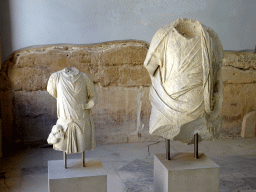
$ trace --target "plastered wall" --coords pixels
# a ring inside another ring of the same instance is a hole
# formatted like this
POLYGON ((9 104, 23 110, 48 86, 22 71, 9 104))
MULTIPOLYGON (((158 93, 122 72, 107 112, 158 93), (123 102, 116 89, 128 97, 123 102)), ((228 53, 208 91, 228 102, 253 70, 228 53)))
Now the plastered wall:
POLYGON ((25 47, 37 45, 69 43, 76 44, 87 44, 118 40, 136 39, 150 43, 152 37, 159 28, 171 23, 180 18, 186 18, 199 20, 203 24, 213 29, 219 36, 223 44, 224 50, 235 50, 254 49, 256 40, 255 32, 256 28, 255 22, 256 18, 256 1, 254 0, 184 0, 99 0, 59 0, 0 0, 0 36, 2 37, 3 55, 4 61, 13 52, 25 47))

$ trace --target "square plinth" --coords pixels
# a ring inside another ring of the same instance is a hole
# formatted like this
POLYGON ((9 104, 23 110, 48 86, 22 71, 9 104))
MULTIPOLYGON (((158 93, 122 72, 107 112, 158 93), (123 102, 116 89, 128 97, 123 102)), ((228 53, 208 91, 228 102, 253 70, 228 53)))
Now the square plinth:
POLYGON ((215 192, 219 191, 219 183, 220 171, 219 166, 210 159, 204 154, 200 153, 198 159, 194 159, 194 153, 172 153, 171 156, 171 160, 167 161, 164 154, 156 154, 154 157, 154 192, 211 192, 215 192))
POLYGON ((82 159, 67 159, 67 169, 64 168, 64 164, 63 160, 48 161, 48 182, 49 192, 103 192, 107 192, 107 175, 103 167, 102 163, 98 160, 86 158, 85 161, 85 167, 82 167, 82 159))

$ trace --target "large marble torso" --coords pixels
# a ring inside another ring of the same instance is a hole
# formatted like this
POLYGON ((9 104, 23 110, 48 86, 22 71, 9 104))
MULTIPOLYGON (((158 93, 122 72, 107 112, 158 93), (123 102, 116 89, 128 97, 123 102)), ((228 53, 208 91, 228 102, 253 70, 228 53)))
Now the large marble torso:
POLYGON ((223 94, 221 80, 220 71, 222 59, 222 46, 217 35, 210 29, 204 26, 197 21, 184 19, 180 19, 175 22, 159 30, 153 37, 144 65, 148 71, 152 81, 152 85, 150 91, 150 98, 152 106, 150 121, 150 133, 158 135, 168 139, 181 141, 187 143, 192 143, 194 134, 199 132, 199 140, 217 138, 221 124, 221 120, 219 116, 223 94))
POLYGON ((91 114, 90 108, 94 105, 96 98, 96 92, 92 81, 89 76, 85 73, 80 72, 74 68, 67 68, 52 74, 48 82, 47 91, 53 96, 57 99, 57 113, 58 119, 56 125, 62 127, 65 137, 59 142, 54 145, 54 149, 57 150, 64 151, 68 153, 75 153, 82 152, 85 150, 89 150, 94 149, 95 145, 94 134, 94 126, 91 114), (89 109, 87 106, 89 101, 93 104, 89 109))

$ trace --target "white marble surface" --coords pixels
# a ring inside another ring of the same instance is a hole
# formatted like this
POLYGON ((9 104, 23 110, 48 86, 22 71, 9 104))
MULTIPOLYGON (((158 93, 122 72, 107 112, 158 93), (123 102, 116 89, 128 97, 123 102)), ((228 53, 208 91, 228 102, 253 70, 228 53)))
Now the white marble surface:
POLYGON ((93 176, 97 176, 106 175, 106 173, 101 162, 99 160, 91 158, 86 158, 85 161, 85 167, 81 167, 82 163, 81 164, 81 159, 68 159, 67 162, 68 168, 63 168, 63 160, 56 160, 48 161, 48 170, 49 178, 50 180, 66 178, 81 177, 93 176))
POLYGON ((171 160, 166 160, 165 154, 156 154, 154 157, 154 191, 161 192, 199 192, 219 192, 220 167, 204 154, 200 153, 198 159, 194 159, 194 153, 171 153, 171 160))
POLYGON ((100 160, 89 158, 85 158, 85 167, 81 167, 81 159, 71 159, 67 161, 68 166, 67 170, 63 168, 63 161, 59 160, 48 161, 48 183, 50 192, 62 192, 66 191, 67 192, 73 191, 74 192, 86 191, 97 192, 107 192, 107 175, 104 169, 102 164, 100 160))
POLYGON ((69 67, 54 73, 49 77, 47 88, 48 93, 57 99, 57 113, 58 119, 56 123, 53 127, 51 132, 47 140, 49 144, 53 144, 53 147, 55 150, 64 151, 68 154, 75 153, 80 153, 86 150, 90 150, 95 148, 94 124, 91 112, 91 108, 96 104, 97 96, 93 81, 88 74, 80 72, 75 68, 69 67))

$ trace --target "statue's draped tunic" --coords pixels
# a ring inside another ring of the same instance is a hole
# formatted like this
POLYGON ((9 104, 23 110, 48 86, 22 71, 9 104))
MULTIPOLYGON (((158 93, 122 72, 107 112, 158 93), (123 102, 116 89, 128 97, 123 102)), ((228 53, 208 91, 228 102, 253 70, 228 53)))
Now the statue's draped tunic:
POLYGON ((91 109, 85 109, 88 102, 91 101, 96 102, 97 95, 95 89, 93 82, 89 76, 85 73, 80 72, 75 68, 69 68, 69 73, 64 69, 52 74, 49 79, 47 89, 48 92, 57 99, 57 113, 58 119, 56 124, 62 127, 65 135, 64 139, 60 142, 52 146, 56 150, 64 151, 69 154, 70 153, 78 153, 82 152, 86 150, 90 150, 95 148, 94 125, 91 113, 91 109))
POLYGON ((152 83, 150 90, 150 98, 152 106, 149 129, 151 134, 158 135, 168 139, 181 141, 187 143, 193 143, 193 134, 199 133, 200 140, 205 139, 211 139, 217 137, 221 126, 221 120, 219 114, 223 95, 220 71, 223 56, 222 49, 222 45, 216 33, 212 30, 204 26, 197 21, 185 19, 180 19, 175 22, 161 29, 154 35, 144 64, 150 75, 152 83))

